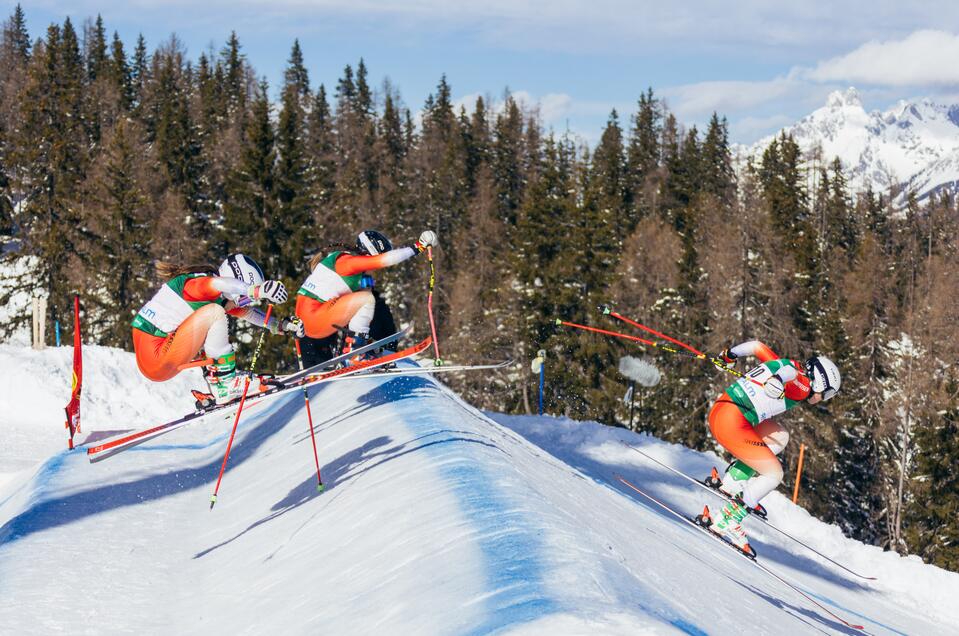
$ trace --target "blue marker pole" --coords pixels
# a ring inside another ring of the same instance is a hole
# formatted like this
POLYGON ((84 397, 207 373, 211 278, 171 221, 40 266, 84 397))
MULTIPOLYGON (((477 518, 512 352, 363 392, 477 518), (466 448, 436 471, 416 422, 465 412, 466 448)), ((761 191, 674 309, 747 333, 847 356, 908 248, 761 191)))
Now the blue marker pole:
POLYGON ((545 376, 545 365, 546 351, 541 349, 532 363, 532 370, 539 373, 539 393, 538 414, 542 417, 544 410, 545 376))
POLYGON ((542 416, 543 414, 543 402, 545 379, 545 367, 544 365, 540 367, 539 388, 539 415, 542 416))
POLYGON ((60 325, 59 321, 55 321, 55 328, 56 346, 59 347, 61 346, 60 325))

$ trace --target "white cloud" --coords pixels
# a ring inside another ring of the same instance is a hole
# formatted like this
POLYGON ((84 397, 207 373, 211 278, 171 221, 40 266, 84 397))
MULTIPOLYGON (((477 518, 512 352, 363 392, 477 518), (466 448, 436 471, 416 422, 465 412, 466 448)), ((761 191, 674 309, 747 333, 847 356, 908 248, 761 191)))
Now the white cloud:
POLYGON ((661 90, 662 95, 667 98, 672 110, 681 116, 698 116, 715 112, 723 113, 736 112, 751 109, 764 104, 782 99, 800 90, 802 83, 799 79, 791 75, 766 81, 710 81, 672 87, 661 90))
POLYGON ((806 75, 815 81, 838 81, 893 86, 959 86, 959 35, 943 31, 929 30, 919 30, 902 40, 870 41, 849 53, 821 62, 806 75))

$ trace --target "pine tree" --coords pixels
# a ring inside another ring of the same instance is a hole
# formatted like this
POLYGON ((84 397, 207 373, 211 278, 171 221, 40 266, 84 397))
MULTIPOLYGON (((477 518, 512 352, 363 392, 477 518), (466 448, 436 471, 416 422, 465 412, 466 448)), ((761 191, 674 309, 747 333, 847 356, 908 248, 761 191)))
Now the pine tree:
POLYGON ((336 90, 337 108, 338 115, 346 111, 356 109, 356 88, 353 77, 353 71, 352 66, 348 64, 344 67, 343 75, 338 81, 336 90))
MULTIPOLYGON (((71 204, 86 167, 87 145, 81 117, 83 65, 75 32, 68 18, 61 29, 56 25, 49 26, 45 40, 34 52, 28 71, 21 107, 21 126, 11 141, 17 147, 12 157, 18 167, 15 188, 24 194, 25 205, 20 220, 24 245, 20 254, 37 258, 35 268, 26 276, 16 276, 0 299, 0 305, 9 303, 12 294, 25 292, 49 295, 50 319, 59 321, 69 315, 69 293, 81 282, 76 274, 79 255, 78 243, 88 239, 80 209, 71 204)), ((19 327, 27 317, 19 315, 4 326, 7 333, 19 327)))
POLYGON ((485 103, 482 97, 478 97, 468 123, 464 122, 461 126, 464 136, 464 144, 467 153, 466 162, 467 179, 471 193, 475 192, 477 180, 477 173, 482 163, 490 161, 491 143, 491 132, 485 103))
POLYGON ((198 130, 191 115, 190 94, 191 87, 183 65, 183 53, 180 42, 174 37, 153 56, 153 72, 145 105, 149 111, 147 118, 148 139, 155 144, 156 154, 172 186, 180 191, 191 214, 190 222, 195 224, 194 230, 197 238, 201 243, 211 238, 212 206, 210 194, 206 189, 204 176, 207 166, 207 159, 201 152, 202 148, 198 130))
POLYGON ((276 243, 280 251, 268 255, 269 269, 291 286, 301 278, 305 269, 304 248, 306 237, 312 233, 310 202, 304 141, 306 136, 305 108, 309 99, 308 80, 302 67, 302 55, 295 42, 285 75, 286 81, 282 90, 282 102, 276 133, 276 145, 277 159, 274 171, 277 202, 276 213, 270 232, 286 238, 276 243))
POLYGON ((131 71, 131 90, 134 98, 135 104, 140 105, 143 101, 143 92, 144 86, 149 79, 150 57, 147 52, 145 39, 142 34, 139 34, 136 47, 134 53, 131 71))
POLYGON ((133 75, 125 53, 123 44, 117 33, 114 31, 111 49, 111 57, 107 67, 107 74, 120 96, 120 105, 123 111, 129 111, 133 107, 135 95, 134 94, 133 75))
POLYGON ((87 72, 87 81, 91 83, 108 72, 108 63, 106 34, 102 18, 99 14, 92 29, 88 29, 86 34, 87 44, 86 64, 87 72))
POLYGON ((658 100, 654 96, 650 87, 646 93, 640 95, 637 112, 634 116, 626 151, 626 186, 628 203, 632 209, 631 216, 636 222, 648 214, 654 207, 659 191, 657 180, 661 152, 660 141, 662 134, 662 114, 658 100))
POLYGON ((310 88, 308 72, 304 65, 304 61, 298 38, 294 42, 284 75, 284 84, 287 88, 292 87, 300 99, 307 98, 310 92, 310 88))
POLYGON ((599 143, 594 151, 592 161, 592 181, 591 204, 596 206, 598 212, 601 216, 600 222, 605 226, 604 234, 608 236, 609 248, 612 252, 617 252, 621 249, 623 237, 632 231, 636 221, 628 207, 625 152, 623 144, 623 135, 615 108, 608 119, 599 143))
MULTIPOLYGON (((490 150, 490 162, 496 189, 498 214, 503 221, 510 225, 514 224, 516 211, 522 199, 523 188, 522 167, 523 145, 523 119, 519 106, 511 96, 507 96, 503 111, 496 118, 493 130, 493 138, 490 150)), ((435 111, 443 114, 443 121, 447 121, 447 114, 452 112, 449 102, 449 94, 444 77, 441 83, 435 111)))
POLYGON ((12 233, 14 229, 14 201, 17 196, 11 189, 12 182, 10 176, 13 165, 15 131, 20 127, 20 109, 19 98, 24 85, 31 54, 30 40, 26 28, 25 15, 19 3, 10 18, 4 23, 0 40, 0 92, 0 234, 12 233))
POLYGON ((362 57, 358 62, 356 74, 356 85, 355 108, 358 112, 368 117, 373 115, 374 111, 372 92, 368 83, 368 72, 362 57))
POLYGON ((13 13, 9 19, 4 25, 3 32, 3 51, 5 59, 9 57, 16 65, 22 68, 29 62, 31 53, 31 44, 29 35, 26 25, 26 17, 21 5, 17 4, 13 13))
POLYGON ((221 59, 225 69, 225 89, 229 105, 228 110, 232 115, 244 112, 247 98, 247 88, 245 58, 240 52, 240 43, 235 31, 231 31, 230 37, 221 52, 221 59))
POLYGON ((732 165, 732 158, 728 138, 728 124, 724 117, 721 121, 715 111, 711 118, 701 150, 702 156, 702 190, 713 197, 720 203, 727 206, 732 204, 735 196, 735 177, 732 165))
POLYGON ((280 251, 278 242, 285 239, 269 231, 271 226, 276 220, 276 187, 274 170, 276 155, 274 145, 275 135, 270 118, 270 107, 267 83, 262 81, 252 102, 239 164, 228 177, 224 207, 224 242, 228 250, 249 253, 257 260, 280 251))
POLYGON ((91 277, 93 283, 87 293, 85 306, 97 316, 95 323, 101 342, 110 346, 129 347, 130 322, 155 287, 151 277, 157 215, 143 185, 145 168, 141 154, 142 143, 136 125, 122 118, 117 123, 106 143, 105 156, 92 175, 88 196, 92 224, 98 240, 91 246, 96 267, 91 277))
MULTIPOLYGON (((959 528, 956 523, 959 512, 959 473, 956 469, 956 462, 959 457, 959 410, 952 399, 951 406, 944 412, 931 417, 928 424, 917 428, 915 443, 918 449, 915 456, 914 481, 914 499, 910 502, 906 516, 905 536, 911 551, 915 551, 926 561, 952 571, 959 571, 959 528)), ((954 397, 958 388, 954 381, 944 389, 954 397)))
MULTIPOLYGON (((334 223, 334 217, 328 209, 336 187, 336 162, 334 158, 335 148, 333 117, 327 100, 325 87, 321 84, 315 94, 307 116, 306 153, 308 162, 307 175, 310 192, 310 199, 315 208, 314 223, 318 231, 322 232, 328 225, 334 223)), ((313 249, 321 246, 314 244, 313 249)))

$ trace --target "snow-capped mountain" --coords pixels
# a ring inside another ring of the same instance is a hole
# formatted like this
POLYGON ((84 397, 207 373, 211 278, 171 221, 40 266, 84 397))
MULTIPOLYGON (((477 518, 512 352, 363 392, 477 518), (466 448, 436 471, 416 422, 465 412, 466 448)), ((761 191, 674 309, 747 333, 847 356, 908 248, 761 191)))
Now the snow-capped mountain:
MULTIPOLYGON (((878 192, 888 191, 891 186, 901 187, 904 192, 915 191, 921 200, 946 187, 955 192, 959 183, 959 105, 941 105, 926 99, 900 102, 886 111, 866 112, 856 88, 830 93, 826 105, 783 130, 795 137, 809 162, 818 158, 821 163, 827 164, 839 156, 852 190, 864 190, 868 185, 878 192)), ((769 136, 750 146, 741 147, 737 155, 759 157, 775 136, 769 136)))

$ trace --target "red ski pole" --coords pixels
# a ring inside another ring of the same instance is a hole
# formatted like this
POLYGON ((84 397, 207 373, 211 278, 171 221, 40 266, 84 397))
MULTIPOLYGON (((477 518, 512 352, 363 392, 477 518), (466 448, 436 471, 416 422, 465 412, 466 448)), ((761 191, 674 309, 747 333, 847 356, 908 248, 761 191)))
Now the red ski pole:
POLYGON ((601 309, 603 313, 609 315, 626 323, 646 331, 663 339, 678 345, 694 353, 699 357, 706 358, 706 354, 696 349, 689 345, 665 335, 653 329, 621 315, 613 311, 607 306, 603 306, 601 309))
POLYGON ((264 321, 264 330, 261 334, 251 362, 250 374, 246 378, 244 389, 239 405, 232 429, 228 444, 221 466, 214 492, 211 497, 210 504, 211 511, 216 503, 218 492, 232 446, 238 423, 242 412, 250 382, 250 378, 255 367, 257 359, 261 349, 273 307, 271 303, 268 307, 264 321))
POLYGON ((743 378, 762 388, 762 383, 726 366, 717 358, 711 358, 702 353, 696 353, 695 349, 687 346, 687 350, 677 349, 670 346, 627 334, 564 321, 556 318, 556 324, 602 334, 633 341, 668 352, 710 362, 720 369, 738 377, 743 378))
MULTIPOLYGON (((308 392, 305 386, 303 391, 311 436, 318 481, 317 488, 317 492, 323 492, 324 488, 321 477, 320 469, 318 461, 318 455, 315 437, 315 432, 312 419, 308 392)), ((294 338, 295 348, 299 368, 302 372, 304 366, 301 351, 300 341, 299 338, 294 338)))
POLYGON ((428 297, 428 309, 431 328, 433 345, 435 354, 434 365, 440 367, 443 363, 440 354, 432 305, 433 293, 435 282, 435 269, 432 251, 432 246, 427 246, 427 252, 430 269, 430 275, 428 297))
POLYGON ((658 347, 659 345, 652 341, 635 336, 589 326, 556 319, 556 324, 560 325, 620 338, 638 342, 649 346, 658 347))

